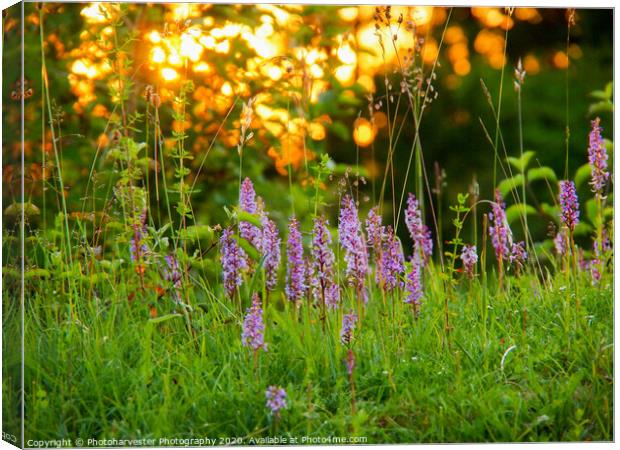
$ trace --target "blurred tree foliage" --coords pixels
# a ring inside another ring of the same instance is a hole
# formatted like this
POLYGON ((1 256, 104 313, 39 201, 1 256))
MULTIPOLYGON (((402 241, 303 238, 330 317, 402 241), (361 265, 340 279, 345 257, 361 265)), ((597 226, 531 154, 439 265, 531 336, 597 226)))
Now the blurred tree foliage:
MULTIPOLYGON (((313 159, 327 152, 336 163, 334 175, 341 176, 346 166, 358 164, 368 183, 359 186, 372 202, 382 181, 387 153, 388 126, 373 122, 373 129, 360 130, 360 118, 394 107, 385 91, 386 78, 397 93, 401 77, 394 68, 395 55, 383 54, 373 32, 377 19, 374 7, 186 5, 27 3, 25 27, 25 71, 32 94, 25 101, 26 190, 34 205, 44 210, 43 220, 52 221, 58 205, 49 118, 43 116, 41 39, 45 57, 53 119, 69 210, 101 210, 119 171, 108 157, 119 128, 121 102, 127 114, 135 114, 134 141, 146 143, 147 177, 152 187, 162 169, 153 152, 155 146, 169 159, 173 130, 187 134, 183 145, 190 151, 188 182, 195 186, 191 198, 197 222, 214 223, 226 219, 222 206, 235 203, 240 165, 237 147, 243 103, 255 98, 251 127, 253 135, 243 149, 243 176, 250 176, 282 222, 291 211, 291 195, 299 214, 312 213, 312 204, 304 200, 303 191, 313 187, 313 159), (186 122, 175 120, 174 100, 186 79, 195 85, 186 105, 186 122), (144 96, 147 88, 158 94, 159 109, 144 96), (127 97, 118 102, 118 82, 122 83, 127 97), (374 90, 372 104, 366 96, 374 90)), ((482 197, 491 198, 493 175, 493 151, 480 122, 495 136, 495 121, 479 80, 485 81, 497 109, 501 82, 501 136, 509 155, 519 154, 519 131, 513 67, 522 59, 526 72, 522 93, 523 148, 536 151, 537 164, 550 166, 559 174, 564 172, 566 119, 570 128, 569 174, 585 162, 592 90, 603 89, 612 78, 613 29, 611 9, 577 9, 567 45, 569 11, 556 9, 442 8, 394 8, 392 20, 404 55, 410 46, 423 60, 424 77, 433 67, 435 50, 439 53, 433 86, 438 95, 425 110, 420 136, 431 185, 436 163, 446 173, 443 209, 477 177, 482 197), (415 24, 414 40, 407 41, 406 22, 415 24)), ((4 205, 10 204, 18 194, 19 135, 6 132, 18 129, 19 115, 13 107, 4 114, 4 205)), ((20 74, 16 9, 3 15, 4 51, 4 105, 16 104, 11 95, 20 74)), ((395 147, 395 192, 400 196, 415 129, 409 114, 395 147)), ((611 112, 599 111, 606 136, 613 134, 611 112)), ((414 191, 416 180, 409 176, 406 189, 414 191)), ((165 177, 174 177, 169 164, 165 177)), ((385 200, 388 205, 392 196, 389 188, 385 200)), ((336 190, 335 181, 325 188, 336 190)))

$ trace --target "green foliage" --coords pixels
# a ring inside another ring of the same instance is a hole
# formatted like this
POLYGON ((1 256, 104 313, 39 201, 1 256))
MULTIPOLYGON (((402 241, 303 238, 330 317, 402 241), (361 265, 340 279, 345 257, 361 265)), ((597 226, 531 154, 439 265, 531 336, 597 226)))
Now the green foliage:
POLYGON ((536 215, 538 212, 533 206, 521 203, 517 203, 509 206, 506 210, 506 218, 509 224, 513 224, 515 222, 521 217, 528 215, 536 215))
MULTIPOLYGON (((149 320, 146 304, 155 294, 127 301, 126 273, 114 272, 113 283, 98 281, 94 287, 109 306, 79 305, 75 320, 66 320, 65 297, 53 289, 58 280, 34 285, 26 315, 26 352, 27 404, 34 405, 26 425, 26 437, 43 440, 62 427, 67 436, 107 437, 112 432, 136 438, 170 436, 195 437, 196 432, 216 438, 230 436, 272 437, 273 423, 265 406, 264 390, 273 383, 287 388, 289 408, 282 411, 277 433, 290 437, 304 435, 313 437, 354 434, 367 437, 367 443, 606 440, 612 438, 613 348, 613 301, 611 277, 598 289, 589 289, 588 281, 581 277, 578 288, 583 294, 580 314, 573 316, 564 292, 565 285, 561 275, 550 284, 553 288, 537 289, 528 277, 514 284, 509 295, 500 294, 492 286, 487 322, 481 321, 482 286, 475 282, 471 291, 457 290, 451 306, 452 348, 445 347, 437 333, 443 322, 442 301, 429 291, 417 321, 400 301, 392 303, 390 316, 382 314, 383 303, 378 292, 371 297, 362 326, 355 333, 357 412, 352 414, 343 350, 338 341, 340 313, 330 314, 325 332, 313 317, 316 312, 290 308, 274 296, 265 307, 267 351, 259 355, 257 371, 252 370, 252 353, 241 346, 240 316, 228 313, 231 306, 211 297, 191 315, 196 336, 189 341, 182 314, 165 314, 149 320), (417 389, 411 389, 411 380, 417 380, 417 389)), ((5 310, 5 319, 10 327, 10 317, 18 311, 5 310)))
POLYGON ((604 90, 596 90, 591 92, 590 96, 596 101, 590 104, 588 112, 590 116, 600 115, 604 113, 613 113, 614 109, 613 104, 613 84, 614 83, 610 82, 606 85, 604 90))
POLYGON ((451 221, 455 229, 455 233, 453 238, 446 242, 447 245, 452 246, 452 251, 445 251, 444 253, 448 258, 448 268, 449 272, 446 276, 450 277, 451 281, 455 281, 452 278, 456 272, 456 260, 459 256, 458 251, 459 247, 462 247, 464 243, 460 236, 463 229, 464 223, 463 217, 467 215, 470 212, 471 208, 465 205, 470 194, 465 194, 459 193, 457 196, 458 205, 454 206, 450 206, 450 210, 456 213, 456 217, 451 221))

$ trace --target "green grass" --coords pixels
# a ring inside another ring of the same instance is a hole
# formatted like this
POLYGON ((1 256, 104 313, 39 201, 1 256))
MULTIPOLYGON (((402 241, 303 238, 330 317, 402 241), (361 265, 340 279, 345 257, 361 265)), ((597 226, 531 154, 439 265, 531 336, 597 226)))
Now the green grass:
MULTIPOLYGON (((52 278, 37 282, 26 295, 26 421, 25 439, 92 438, 235 437, 286 436, 365 436, 368 443, 611 440, 613 401, 613 300, 611 275, 605 275, 601 288, 592 288, 583 273, 577 290, 567 287, 561 274, 542 287, 530 276, 509 279, 508 293, 497 292, 494 276, 488 276, 488 297, 478 281, 463 281, 449 304, 451 332, 446 340, 442 292, 436 267, 426 277, 426 296, 417 321, 397 295, 383 303, 380 292, 374 291, 352 345, 357 361, 355 372, 357 411, 352 416, 349 381, 343 361, 346 349, 338 341, 343 308, 330 314, 326 331, 322 331, 318 310, 304 306, 297 312, 280 298, 272 295, 265 309, 267 352, 261 353, 254 371, 251 352, 240 343, 242 317, 230 301, 217 294, 208 297, 196 287, 192 295, 198 304, 191 317, 195 338, 188 333, 184 317, 173 317, 158 323, 149 320, 148 303, 157 301, 155 292, 129 299, 125 277, 133 276, 129 270, 106 273, 91 287, 84 281, 81 292, 93 292, 77 303, 73 320, 68 320, 68 301, 61 282, 52 278), (290 398, 278 424, 265 407, 265 391, 268 385, 283 385, 290 398), (578 291, 581 305, 576 312, 574 293, 578 291)), ((4 302, 5 334, 18 324, 15 308, 4 302)), ((3 384, 5 421, 10 412, 8 381, 3 384)), ((164 296, 157 308, 170 311, 173 304, 164 296)), ((5 296, 11 296, 10 283, 5 283, 5 296)), ((345 304, 354 305, 348 291, 345 304)))

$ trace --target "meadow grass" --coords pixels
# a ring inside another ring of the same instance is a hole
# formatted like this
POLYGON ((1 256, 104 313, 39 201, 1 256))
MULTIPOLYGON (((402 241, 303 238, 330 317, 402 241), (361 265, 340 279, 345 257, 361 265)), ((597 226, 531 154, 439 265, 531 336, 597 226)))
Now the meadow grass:
MULTIPOLYGON (((309 292, 296 304, 285 295, 285 245, 275 245, 282 254, 276 289, 266 289, 264 248, 251 248, 247 225, 263 226, 261 213, 227 205, 230 223, 206 224, 194 213, 194 188, 215 140, 241 97, 236 97, 194 173, 184 131, 171 130, 172 148, 165 146, 160 121, 160 100, 155 88, 148 86, 143 117, 135 105, 133 80, 122 67, 122 20, 114 26, 113 61, 118 88, 113 103, 122 116, 107 122, 114 138, 104 162, 97 148, 78 209, 70 211, 64 196, 62 152, 53 133, 54 177, 41 183, 54 192, 57 211, 44 209, 56 221, 27 222, 25 288, 25 439, 240 438, 233 442, 249 444, 252 438, 283 436, 291 438, 364 437, 358 443, 558 441, 613 440, 613 281, 610 244, 603 239, 612 199, 602 187, 594 190, 597 199, 580 231, 566 221, 557 205, 533 210, 563 227, 555 232, 571 241, 559 255, 551 254, 552 241, 535 242, 527 222, 526 169, 533 152, 523 152, 519 83, 519 159, 509 156, 500 127, 504 68, 496 101, 481 79, 496 127, 481 126, 493 151, 493 188, 500 170, 509 182, 521 175, 523 182, 509 190, 529 255, 528 262, 513 263, 514 246, 495 262, 489 228, 501 221, 477 214, 477 208, 505 214, 499 193, 495 203, 480 198, 478 186, 471 197, 459 194, 451 236, 443 236, 441 179, 432 192, 420 137, 421 120, 433 97, 436 61, 426 75, 425 89, 416 89, 407 81, 419 62, 398 64, 404 83, 399 94, 384 75, 385 92, 369 102, 370 115, 376 102, 386 101, 388 148, 382 179, 372 180, 373 202, 377 182, 380 212, 391 217, 395 229, 405 221, 414 242, 412 264, 421 264, 422 298, 416 309, 406 303, 405 264, 393 274, 400 282, 392 292, 373 279, 373 269, 352 282, 344 253, 348 252, 340 231, 330 248, 336 252, 333 280, 341 290, 338 307, 330 310, 309 292), (424 253, 413 235, 403 203, 409 185, 415 185, 422 220, 430 215, 435 254, 426 265, 414 259, 424 253), (227 294, 222 283, 223 246, 216 241, 228 225, 232 241, 250 255, 242 284, 227 294), (244 316, 254 294, 261 295, 267 350, 252 351, 241 341, 244 316), (396 188, 393 156, 403 127, 413 125, 414 135, 401 192, 396 188), (473 221, 473 242, 481 254, 472 278, 460 269, 466 219, 473 221), (267 407, 265 392, 271 385, 285 388, 287 407, 275 414, 267 407), (341 342, 343 315, 354 311, 359 318, 350 343, 341 342), (572 233, 578 231, 581 244, 595 237, 594 251, 579 257, 572 233), (95 166, 110 173, 95 181, 95 166), (366 307, 359 295, 364 288, 370 293, 366 307), (175 279, 168 258, 179 265, 175 279), (344 363, 354 354, 354 370, 344 363)), ((318 161, 304 160, 305 179, 287 164, 289 196, 291 211, 271 211, 283 242, 287 236, 282 224, 298 213, 308 257, 309 218, 328 212, 327 193, 365 197, 358 166, 336 173, 327 154, 318 161)), ((20 286, 14 230, 4 226, 3 296, 4 413, 5 429, 19 429, 19 388, 20 286)), ((244 160, 244 146, 252 139, 252 99, 244 103, 237 152, 230 152, 230 171, 242 181, 252 160, 244 160)), ((53 94, 47 82, 46 53, 42 50, 43 126, 61 133, 61 120, 52 112, 53 94)), ((184 78, 174 101, 173 119, 184 120, 194 82, 184 78)), ((385 33, 393 19, 388 8, 377 10, 377 29, 385 33)), ((265 204, 272 205, 280 195, 273 180, 265 204)), ((555 173, 543 177, 554 199, 555 173)), ((366 254, 369 246, 361 229, 354 231, 366 254)), ((395 238, 402 257, 412 251, 395 238)), ((39 10, 42 49, 44 14, 39 10)), ((210 207, 224 202, 207 197, 210 207)), ((379 266, 375 248, 371 266, 379 266)))
MULTIPOLYGON (((506 293, 498 290, 492 274, 485 290, 478 280, 463 284, 449 304, 451 331, 445 338, 442 292, 432 267, 420 316, 415 320, 410 309, 395 296, 383 302, 380 291, 374 291, 351 344, 358 362, 354 372, 357 412, 351 414, 351 392, 344 362, 345 350, 338 338, 342 308, 328 315, 326 331, 322 330, 317 309, 302 307, 299 311, 281 298, 271 297, 265 307, 267 352, 261 352, 254 370, 251 352, 241 345, 241 314, 229 304, 207 299, 191 316, 195 337, 190 337, 181 315, 160 317, 161 322, 150 321, 145 304, 156 299, 147 297, 129 302, 122 273, 106 273, 93 286, 96 297, 77 304, 73 320, 67 320, 67 304, 57 282, 43 282, 26 297, 26 439, 141 437, 226 437, 293 436, 366 436, 367 443, 608 440, 612 439, 613 341, 611 278, 604 278, 601 288, 592 289, 585 278, 580 281, 580 310, 575 313, 573 294, 560 274, 543 289, 530 278, 512 279, 506 293), (265 406, 264 390, 271 384, 285 386, 290 402, 277 425, 265 406)), ((5 307, 5 325, 18 324, 11 317, 18 309, 5 307)), ((15 406, 5 397, 5 410, 15 406)), ((350 293, 345 302, 355 307, 350 293)))

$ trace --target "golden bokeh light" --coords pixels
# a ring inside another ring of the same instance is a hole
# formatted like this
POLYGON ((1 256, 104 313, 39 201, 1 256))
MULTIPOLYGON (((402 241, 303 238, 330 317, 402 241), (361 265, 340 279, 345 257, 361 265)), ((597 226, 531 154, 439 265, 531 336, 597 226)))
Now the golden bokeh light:
POLYGON ((528 75, 534 75, 540 72, 540 64, 537 58, 531 54, 527 54, 523 60, 523 67, 528 75))
POLYGON ((356 144, 361 147, 368 147, 374 141, 376 134, 376 127, 371 122, 364 118, 359 118, 355 121, 354 126, 353 137, 356 144))
MULTIPOLYGON (((469 9, 475 25, 466 27, 455 15, 448 21, 448 8, 436 6, 391 6, 390 20, 377 18, 386 10, 369 5, 335 7, 328 18, 309 14, 306 6, 265 4, 252 6, 255 13, 251 21, 243 16, 246 6, 230 6, 230 14, 223 15, 211 5, 192 3, 163 5, 163 23, 150 18, 138 26, 139 49, 122 57, 135 61, 146 59, 144 74, 121 74, 156 86, 162 102, 172 103, 186 80, 196 83, 188 101, 194 124, 191 129, 203 136, 217 131, 213 124, 218 114, 225 114, 235 105, 236 97, 243 101, 254 95, 252 128, 256 130, 255 141, 277 138, 269 151, 279 173, 286 174, 289 167, 296 167, 313 153, 305 145, 315 150, 333 128, 313 117, 311 104, 316 104, 324 93, 333 91, 339 100, 359 104, 359 111, 366 111, 367 102, 373 102, 366 119, 358 118, 349 132, 358 146, 367 148, 387 125, 387 118, 381 110, 392 100, 384 91, 383 78, 405 70, 412 80, 404 87, 397 82, 390 88, 395 97, 405 93, 407 86, 422 86, 436 62, 439 72, 437 88, 458 89, 480 59, 495 70, 505 66, 504 48, 506 31, 524 22, 533 24, 542 21, 541 11, 535 8, 474 7, 469 9), (282 108, 283 91, 290 96, 289 110, 282 108), (332 34, 324 32, 332 20, 339 25, 332 34), (307 29, 307 37, 298 39, 294 32, 307 29), (372 101, 362 97, 376 92, 372 101)), ((50 33, 47 45, 59 55, 66 54, 70 86, 82 111, 89 111, 88 103, 96 100, 100 87, 114 89, 113 79, 124 63, 110 58, 121 9, 114 3, 91 3, 80 7, 80 12, 88 26, 81 36, 80 52, 68 53, 59 37, 50 33)), ((539 73, 543 65, 566 70, 570 58, 579 59, 584 53, 574 42, 566 52, 558 51, 544 56, 530 53, 523 56, 523 66, 529 75, 539 73)), ((239 143, 230 129, 222 133, 222 142, 239 143)), ((187 126, 180 120, 175 126, 183 130, 187 126)))
POLYGON ((225 82, 222 86, 220 90, 222 94, 228 97, 229 97, 233 95, 233 89, 230 83, 229 82, 225 82))
POLYGON ((161 74, 162 78, 166 81, 172 81, 178 78, 178 74, 176 70, 172 68, 166 67, 161 70, 161 74))
POLYGON ((454 70, 456 74, 460 76, 464 76, 468 74, 471 70, 471 66, 470 62, 466 59, 458 59, 454 64, 454 70))
POLYGON ((344 86, 349 86, 353 84, 355 79, 354 80, 355 74, 355 66, 349 65, 342 65, 337 67, 334 73, 334 75, 339 82, 344 86))
POLYGON ((343 20, 346 22, 351 22, 355 21, 358 17, 358 8, 356 7, 346 7, 344 8, 340 8, 338 11, 338 16, 343 20))
POLYGON ((553 56, 552 60, 553 66, 559 69, 567 69, 569 65, 569 59, 565 52, 561 51, 557 51, 553 56))
POLYGON ((166 55, 164 50, 160 47, 154 47, 151 52, 151 61, 158 64, 163 63, 166 59, 166 55))
POLYGON ((92 24, 103 24, 111 22, 115 18, 117 14, 118 9, 118 5, 110 3, 93 3, 88 6, 83 8, 80 13, 85 19, 87 23, 92 24))
POLYGON ((536 8, 526 8, 516 7, 514 13, 515 17, 519 20, 523 21, 527 21, 534 24, 539 23, 542 19, 541 15, 536 8))

